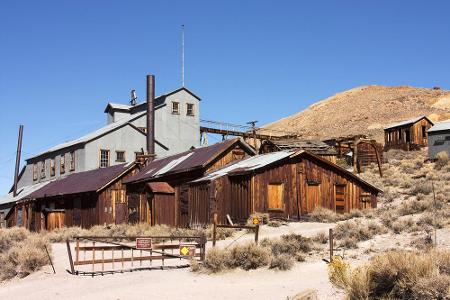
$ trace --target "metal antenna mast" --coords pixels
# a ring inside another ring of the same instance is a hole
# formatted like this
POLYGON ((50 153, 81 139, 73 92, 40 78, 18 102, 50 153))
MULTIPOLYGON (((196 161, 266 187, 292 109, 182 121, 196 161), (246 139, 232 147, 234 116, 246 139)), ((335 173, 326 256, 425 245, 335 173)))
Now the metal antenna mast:
POLYGON ((186 86, 185 85, 184 72, 184 62, 185 58, 184 49, 184 38, 185 40, 184 33, 184 25, 181 25, 182 33, 182 38, 181 61, 181 71, 182 83, 182 87, 186 86))

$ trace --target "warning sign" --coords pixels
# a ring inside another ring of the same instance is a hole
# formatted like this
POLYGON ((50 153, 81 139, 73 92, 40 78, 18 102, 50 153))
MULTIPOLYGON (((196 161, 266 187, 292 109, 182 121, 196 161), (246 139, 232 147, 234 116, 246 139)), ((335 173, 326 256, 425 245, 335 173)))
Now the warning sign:
POLYGON ((253 225, 258 225, 262 224, 262 218, 260 217, 253 217, 252 221, 253 225))
POLYGON ((152 239, 150 238, 136 238, 136 249, 148 250, 152 249, 152 239))
POLYGON ((194 245, 180 245, 179 250, 180 256, 195 256, 196 248, 196 246, 194 245))

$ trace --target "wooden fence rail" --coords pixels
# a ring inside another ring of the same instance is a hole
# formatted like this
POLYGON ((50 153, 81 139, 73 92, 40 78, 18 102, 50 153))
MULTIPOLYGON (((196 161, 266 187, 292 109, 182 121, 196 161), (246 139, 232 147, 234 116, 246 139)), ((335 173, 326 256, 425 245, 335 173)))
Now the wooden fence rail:
POLYGON ((75 260, 73 260, 71 242, 66 240, 70 269, 69 273, 76 275, 101 275, 119 272, 131 272, 137 270, 168 269, 188 267, 190 265, 188 261, 194 259, 204 262, 205 256, 206 236, 147 236, 125 237, 77 236, 73 238, 75 243, 74 248, 75 260), (86 266, 90 266, 90 270, 86 270, 86 266))

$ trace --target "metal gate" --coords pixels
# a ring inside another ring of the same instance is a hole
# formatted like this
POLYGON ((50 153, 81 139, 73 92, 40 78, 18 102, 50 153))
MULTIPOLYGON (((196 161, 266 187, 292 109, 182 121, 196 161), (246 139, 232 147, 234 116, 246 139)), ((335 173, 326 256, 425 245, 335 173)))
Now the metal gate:
POLYGON ((73 275, 85 275, 92 276, 116 273, 130 272, 142 270, 160 270, 185 268, 190 266, 190 260, 204 261, 205 255, 206 236, 164 236, 110 237, 88 236, 75 236, 72 241, 66 240, 70 268, 69 273, 73 275))

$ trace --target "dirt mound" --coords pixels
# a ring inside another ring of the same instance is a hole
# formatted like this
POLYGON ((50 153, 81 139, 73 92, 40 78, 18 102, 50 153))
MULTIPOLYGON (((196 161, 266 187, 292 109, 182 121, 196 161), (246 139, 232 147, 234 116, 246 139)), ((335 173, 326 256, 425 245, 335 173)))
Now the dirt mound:
POLYGON ((403 86, 394 87, 380 86, 363 86, 346 91, 337 94, 314 104, 303 111, 264 126, 264 128, 275 130, 282 130, 290 132, 295 132, 305 138, 312 139, 322 139, 357 134, 365 134, 383 142, 383 127, 396 122, 413 118, 422 115, 426 115, 434 121, 444 120, 450 118, 450 91, 436 88, 432 89, 403 86))

